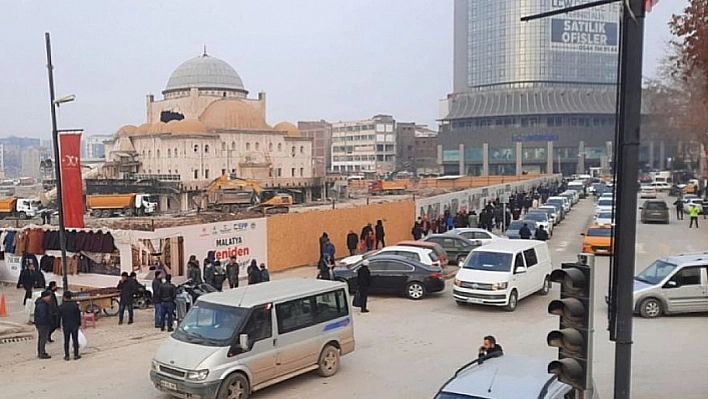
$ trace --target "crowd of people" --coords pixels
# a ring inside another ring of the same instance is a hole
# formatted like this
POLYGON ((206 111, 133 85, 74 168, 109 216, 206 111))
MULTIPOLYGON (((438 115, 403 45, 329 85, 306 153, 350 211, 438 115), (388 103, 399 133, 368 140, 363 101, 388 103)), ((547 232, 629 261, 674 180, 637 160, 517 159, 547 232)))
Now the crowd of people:
POLYGON ((485 229, 491 232, 495 229, 505 231, 512 220, 518 220, 532 209, 538 208, 550 197, 566 190, 566 182, 559 184, 554 183, 533 188, 528 192, 515 192, 509 195, 508 204, 503 204, 499 198, 491 201, 487 201, 483 208, 479 211, 475 208, 460 210, 454 214, 447 208, 440 217, 430 218, 426 215, 418 218, 412 227, 411 234, 416 241, 431 234, 442 233, 457 228, 476 227, 485 229))

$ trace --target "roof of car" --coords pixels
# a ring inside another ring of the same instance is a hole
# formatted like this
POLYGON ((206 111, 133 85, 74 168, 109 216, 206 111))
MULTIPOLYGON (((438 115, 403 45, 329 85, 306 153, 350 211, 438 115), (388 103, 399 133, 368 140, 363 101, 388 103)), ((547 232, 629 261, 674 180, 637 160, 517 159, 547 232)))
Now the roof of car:
POLYGON ((308 278, 290 278, 286 279, 273 280, 263 284, 249 285, 229 290, 207 294, 200 297, 199 301, 207 302, 221 305, 245 307, 247 308, 270 302, 276 302, 305 294, 309 292, 315 293, 321 291, 336 288, 339 286, 346 287, 343 283, 333 281, 308 278))
POLYGON ((515 252, 519 250, 527 249, 531 244, 542 244, 545 242, 533 240, 515 240, 511 239, 509 240, 505 239, 503 240, 496 240, 486 245, 473 249, 473 251, 497 252, 508 253, 515 252))
POLYGON ((708 259, 708 251, 704 251, 702 252, 685 253, 681 254, 667 256, 661 259, 669 263, 672 263, 681 266, 695 264, 693 263, 704 265, 708 259))
POLYGON ((496 399, 516 399, 537 398, 548 381, 556 377, 547 373, 548 360, 518 355, 503 355, 503 356, 486 360, 481 364, 474 364, 463 370, 443 387, 442 391, 445 392, 476 397, 492 397, 496 399))
POLYGON ((378 252, 376 253, 383 253, 388 252, 392 250, 404 250, 413 251, 417 250, 424 251, 432 251, 432 249, 428 248, 424 248, 420 246, 413 246, 399 245, 395 245, 393 246, 388 246, 383 248, 378 252))
POLYGON ((415 241, 411 240, 408 240, 399 242, 395 245, 399 246, 414 247, 427 248, 432 249, 440 245, 438 244, 433 242, 423 241, 424 239, 415 241))

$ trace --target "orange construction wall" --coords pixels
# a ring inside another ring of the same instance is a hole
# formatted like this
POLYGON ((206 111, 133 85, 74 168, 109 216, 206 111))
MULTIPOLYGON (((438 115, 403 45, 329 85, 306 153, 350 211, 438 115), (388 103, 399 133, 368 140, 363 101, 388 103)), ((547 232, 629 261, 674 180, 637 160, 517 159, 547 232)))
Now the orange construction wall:
MULTIPOLYGON (((412 239, 410 232, 415 219, 415 202, 410 200, 391 203, 375 204, 350 208, 274 215, 267 218, 268 256, 269 268, 272 272, 305 265, 315 265, 319 258, 319 237, 326 231, 335 247, 335 258, 341 258, 349 255, 346 243, 346 236, 351 228, 358 235, 367 223, 374 225, 379 218, 383 221, 386 245, 390 245, 403 240, 412 239)), ((316 272, 313 268, 313 277, 316 272)))

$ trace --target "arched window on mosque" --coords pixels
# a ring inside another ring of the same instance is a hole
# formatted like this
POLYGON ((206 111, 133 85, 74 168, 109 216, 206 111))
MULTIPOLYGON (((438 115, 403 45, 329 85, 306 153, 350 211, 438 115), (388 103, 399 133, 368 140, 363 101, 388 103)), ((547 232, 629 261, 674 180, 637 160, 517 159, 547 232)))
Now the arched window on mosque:
POLYGON ((199 152, 199 145, 195 144, 194 147, 194 152, 197 153, 199 152))
POLYGON ((148 158, 151 158, 152 156, 151 150, 148 150, 148 158))
POLYGON ((171 158, 172 154, 172 150, 170 149, 168 149, 167 156, 169 158, 171 158))
POLYGON ((227 146, 226 143, 227 142, 222 142, 222 151, 226 151, 227 146))
POLYGON ((156 150, 156 158, 160 158, 160 150, 158 150, 160 149, 156 150))
POLYGON ((277 150, 277 151, 281 152, 279 151, 282 151, 282 143, 278 143, 277 150))
POLYGON ((178 154, 178 150, 176 147, 174 150, 174 156, 177 157, 178 157, 179 153, 178 154))
POLYGON ((304 146, 300 146, 300 154, 304 154, 304 146))
POLYGON ((296 153, 296 147, 294 146, 292 146, 291 150, 291 154, 294 156, 296 153))
POLYGON ((247 149, 245 150, 250 150, 250 144, 251 143, 247 142, 245 148, 247 149))
POLYGON ((236 149, 236 142, 234 141, 232 141, 231 145, 231 149, 234 150, 236 149))
POLYGON ((145 158, 145 152, 143 149, 142 153, 142 157, 145 158))
POLYGON ((271 142, 268 147, 269 148, 269 152, 272 152, 273 150, 273 143, 271 142))
POLYGON ((256 142, 255 145, 255 150, 258 151, 260 146, 259 142, 256 142))
POLYGON ((204 152, 208 154, 209 152, 209 145, 204 145, 204 152))

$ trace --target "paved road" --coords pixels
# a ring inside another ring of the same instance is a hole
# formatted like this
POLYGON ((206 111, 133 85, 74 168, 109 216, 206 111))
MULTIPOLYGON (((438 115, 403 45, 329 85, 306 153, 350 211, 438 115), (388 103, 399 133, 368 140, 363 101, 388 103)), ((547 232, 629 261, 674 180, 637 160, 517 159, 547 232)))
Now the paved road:
MULTIPOLYGON (((371 302, 371 314, 355 314, 357 350, 344 358, 340 372, 332 378, 325 379, 309 374, 277 385, 255 394, 254 398, 310 399, 315 398, 377 398, 398 399, 431 398, 439 386, 462 364, 475 357, 482 335, 494 334, 507 351, 553 358, 556 352, 545 345, 546 333, 557 325, 557 318, 546 314, 548 301, 559 294, 556 286, 549 297, 534 296, 521 301, 515 313, 510 314, 494 308, 454 305, 449 286, 445 293, 417 302, 395 297, 376 297, 371 302)), ((56 358, 46 362, 28 361, 0 371, 0 384, 6 397, 41 394, 80 397, 168 399, 152 387, 148 377, 149 362, 162 336, 152 334, 142 339, 128 340, 119 348, 94 351, 79 362, 66 363, 56 358)), ((708 382, 704 376, 708 343, 697 329, 705 326, 705 314, 646 320, 635 317, 634 372, 634 397, 643 399, 676 397, 703 399, 708 391, 708 382)), ((689 233, 686 220, 680 224, 673 221, 670 225, 640 226, 637 245, 638 252, 637 269, 641 269, 662 254, 706 249, 708 224, 689 233)), ((606 338, 606 309, 602 297, 607 289, 608 259, 600 258, 596 265, 598 270, 595 358, 596 381, 602 398, 612 398, 612 382, 614 347, 606 338)), ((591 200, 583 200, 557 229, 550 243, 554 264, 574 260, 580 244, 580 232, 589 220, 593 206, 591 200)), ((31 351, 34 343, 22 343, 16 347, 31 351)), ((7 354, 0 344, 0 356, 7 354)))

